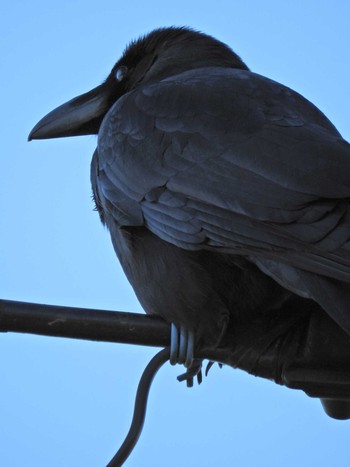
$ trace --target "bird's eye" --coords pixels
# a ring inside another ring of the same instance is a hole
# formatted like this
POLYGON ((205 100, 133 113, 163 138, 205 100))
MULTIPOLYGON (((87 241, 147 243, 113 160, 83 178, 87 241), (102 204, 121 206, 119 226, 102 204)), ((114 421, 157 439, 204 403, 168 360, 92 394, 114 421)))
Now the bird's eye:
POLYGON ((125 78, 128 70, 126 66, 121 66, 117 68, 115 75, 116 80, 120 82, 125 78))

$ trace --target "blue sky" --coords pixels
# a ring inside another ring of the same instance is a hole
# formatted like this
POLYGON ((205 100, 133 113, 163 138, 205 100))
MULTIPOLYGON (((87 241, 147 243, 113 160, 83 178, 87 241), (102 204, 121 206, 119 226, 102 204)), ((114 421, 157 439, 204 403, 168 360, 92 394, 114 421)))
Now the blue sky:
MULTIPOLYGON (((33 125, 52 108, 100 83, 130 40, 159 26, 188 25, 213 35, 231 46, 253 70, 283 83, 300 92, 325 112, 345 138, 349 140, 350 4, 347 0, 243 1, 224 1, 128 2, 99 0, 47 2, 14 0, 2 5, 0 18, 1 36, 1 164, 0 297, 14 300, 128 311, 142 311, 115 258, 107 232, 103 229, 93 208, 89 180, 89 164, 97 140, 92 136, 26 143, 26 138, 33 125)), ((156 349, 4 333, 0 338, 1 371, 0 382, 0 465, 8 467, 23 466, 104 466, 114 454, 128 429, 136 386, 142 370, 156 349)), ((230 368, 213 368, 202 386, 189 390, 175 380, 181 369, 167 366, 160 371, 153 385, 145 427, 141 439, 126 466, 162 467, 259 466, 349 466, 350 422, 335 421, 325 416, 319 402, 301 392, 289 390, 230 368)))

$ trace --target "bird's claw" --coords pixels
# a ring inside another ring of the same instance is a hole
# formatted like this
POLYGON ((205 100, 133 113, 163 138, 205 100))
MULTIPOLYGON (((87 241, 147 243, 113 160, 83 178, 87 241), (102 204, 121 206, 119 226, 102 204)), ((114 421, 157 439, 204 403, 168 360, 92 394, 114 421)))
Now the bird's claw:
MULTIPOLYGON (((205 376, 207 377, 209 372, 211 368, 216 362, 212 361, 209 361, 206 367, 205 372, 205 376)), ((218 365, 220 368, 220 370, 223 366, 223 364, 222 363, 218 363, 218 365)))
POLYGON ((194 377, 198 377, 197 378, 198 385, 202 383, 202 370, 201 372, 202 364, 202 360, 198 359, 194 359, 192 364, 190 368, 188 368, 186 372, 182 374, 177 377, 177 380, 181 382, 185 380, 186 380, 187 383, 187 387, 193 387, 193 383, 194 377))

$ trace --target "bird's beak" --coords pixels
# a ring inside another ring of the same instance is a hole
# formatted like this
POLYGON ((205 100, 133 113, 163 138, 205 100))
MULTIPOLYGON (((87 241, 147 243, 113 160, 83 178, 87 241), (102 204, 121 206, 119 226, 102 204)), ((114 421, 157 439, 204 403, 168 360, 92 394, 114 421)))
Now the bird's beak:
POLYGON ((103 84, 90 91, 77 97, 58 107, 49 113, 37 123, 30 133, 28 139, 29 141, 33 139, 42 139, 93 134, 97 134, 102 120, 111 105, 110 100, 110 95, 106 91, 106 86, 103 84))

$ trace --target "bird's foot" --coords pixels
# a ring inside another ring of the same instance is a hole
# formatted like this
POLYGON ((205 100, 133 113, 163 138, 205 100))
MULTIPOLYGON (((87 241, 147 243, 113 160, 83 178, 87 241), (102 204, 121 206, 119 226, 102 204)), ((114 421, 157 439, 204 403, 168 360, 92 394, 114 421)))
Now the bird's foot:
MULTIPOLYGON (((208 374, 211 368, 216 362, 212 361, 209 361, 206 367, 205 372, 205 376, 208 376, 208 374)), ((223 364, 218 362, 218 367, 219 365, 220 369, 223 367, 223 364)))
POLYGON ((182 374, 177 377, 177 380, 181 382, 185 380, 186 380, 187 386, 188 387, 193 387, 193 385, 194 377, 198 377, 197 378, 198 385, 202 383, 202 370, 201 372, 202 364, 202 360, 198 359, 193 359, 193 361, 192 365, 188 368, 186 372, 182 374))
POLYGON ((171 329, 170 361, 171 365, 182 364, 187 368, 186 372, 177 378, 180 382, 186 380, 187 384, 187 387, 192 387, 194 377, 196 377, 199 385, 202 381, 202 374, 201 370, 202 364, 202 360, 194 358, 195 341, 195 337, 193 332, 181 327, 180 332, 172 322, 171 329))

